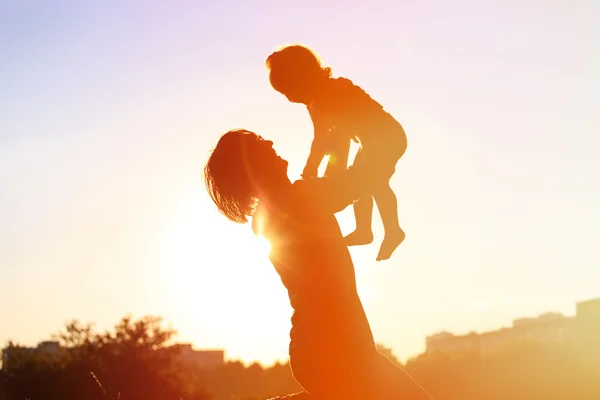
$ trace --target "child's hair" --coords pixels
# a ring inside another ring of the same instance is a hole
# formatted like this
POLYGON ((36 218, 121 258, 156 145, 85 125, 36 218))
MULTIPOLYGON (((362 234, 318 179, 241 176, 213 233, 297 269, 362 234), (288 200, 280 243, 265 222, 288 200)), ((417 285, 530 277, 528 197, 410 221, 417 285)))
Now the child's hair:
POLYGON ((273 88, 284 95, 310 86, 320 78, 331 78, 331 68, 322 66, 319 57, 307 47, 300 45, 289 45, 273 53, 266 59, 266 65, 270 72, 269 76, 270 82, 273 88))

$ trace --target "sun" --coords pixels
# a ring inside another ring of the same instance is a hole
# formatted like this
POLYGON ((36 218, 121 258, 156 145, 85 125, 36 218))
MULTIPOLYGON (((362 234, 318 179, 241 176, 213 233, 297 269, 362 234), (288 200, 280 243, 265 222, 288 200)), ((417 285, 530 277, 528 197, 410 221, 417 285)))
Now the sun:
MULTIPOLYGON (((159 249, 158 278, 155 284, 161 294, 162 315, 176 326, 182 340, 194 343, 200 347, 212 347, 225 348, 230 356, 237 356, 249 359, 273 359, 286 356, 292 311, 287 292, 269 258, 271 246, 268 240, 253 233, 251 223, 237 224, 229 221, 219 213, 199 184, 188 187, 171 206, 164 218, 157 243, 159 249)), ((359 293, 367 308, 375 299, 373 282, 371 276, 373 268, 357 268, 359 293)), ((347 222, 349 230, 354 221, 351 208, 341 217, 339 222, 347 222)))
MULTIPOLYGON (((161 264, 169 274, 174 274, 195 280, 214 281, 222 279, 229 279, 228 287, 240 279, 232 279, 237 276, 241 277, 260 286, 261 272, 269 262, 268 257, 271 245, 264 237, 253 234, 250 224, 237 224, 230 221, 216 211, 214 206, 208 202, 199 187, 193 187, 182 195, 178 203, 173 206, 171 214, 167 218, 161 233, 161 264)), ((175 277, 177 286, 186 284, 175 277)))
MULTIPOLYGON (((268 257, 272 245, 264 238, 253 234, 250 224, 235 224, 218 213, 199 187, 192 187, 180 196, 179 200, 172 208, 161 230, 159 244, 160 250, 159 279, 156 283, 161 289, 166 311, 181 332, 195 332, 205 340, 212 338, 220 346, 233 347, 242 340, 251 341, 254 337, 251 332, 239 333, 242 326, 256 327, 256 341, 264 340, 264 330, 281 331, 281 336, 285 338, 290 315, 289 302, 284 288, 268 257)), ((259 346, 247 342, 246 346, 259 346)))
POLYGON ((261 236, 256 236, 253 242, 252 247, 253 251, 255 252, 257 256, 262 257, 268 257, 270 253, 271 249, 271 243, 265 238, 261 236))

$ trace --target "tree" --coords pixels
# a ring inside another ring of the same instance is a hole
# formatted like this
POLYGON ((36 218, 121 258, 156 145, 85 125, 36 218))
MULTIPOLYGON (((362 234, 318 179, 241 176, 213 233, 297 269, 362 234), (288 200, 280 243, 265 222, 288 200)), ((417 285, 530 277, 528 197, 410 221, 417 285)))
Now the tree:
POLYGON ((75 320, 66 324, 65 330, 56 335, 62 346, 62 351, 54 356, 43 355, 39 352, 22 351, 14 345, 11 349, 17 356, 18 362, 11 364, 4 377, 3 388, 7 400, 29 398, 33 399, 64 400, 85 398, 90 400, 111 399, 141 400, 166 399, 207 400, 208 396, 201 390, 187 392, 185 382, 177 357, 177 348, 168 345, 177 331, 162 326, 162 318, 147 316, 135 321, 127 315, 115 325, 114 330, 96 334, 91 324, 83 324, 79 321, 75 320))
POLYGON ((377 351, 383 355, 395 364, 397 365, 401 365, 401 363, 393 353, 392 349, 387 347, 382 344, 377 344, 376 347, 377 351))

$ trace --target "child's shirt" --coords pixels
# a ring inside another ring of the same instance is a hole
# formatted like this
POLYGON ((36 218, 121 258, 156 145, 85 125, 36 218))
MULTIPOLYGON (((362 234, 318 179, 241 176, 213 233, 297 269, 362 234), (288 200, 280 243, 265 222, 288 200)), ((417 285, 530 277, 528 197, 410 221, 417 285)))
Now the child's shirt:
POLYGON ((307 107, 316 128, 321 128, 315 130, 315 135, 326 133, 333 129, 346 131, 349 137, 359 136, 363 136, 368 129, 365 123, 369 122, 385 113, 383 106, 374 100, 361 88, 353 84, 351 80, 344 78, 332 78, 318 97, 310 103, 307 107))
POLYGON ((383 106, 373 99, 361 88, 348 79, 344 78, 331 78, 320 95, 307 106, 309 112, 315 128, 313 144, 307 165, 317 166, 325 154, 330 154, 332 149, 341 148, 335 145, 335 141, 352 139, 360 143, 365 150, 376 153, 389 152, 393 148, 395 153, 403 153, 406 142, 406 136, 400 124, 388 113, 384 110, 383 106))

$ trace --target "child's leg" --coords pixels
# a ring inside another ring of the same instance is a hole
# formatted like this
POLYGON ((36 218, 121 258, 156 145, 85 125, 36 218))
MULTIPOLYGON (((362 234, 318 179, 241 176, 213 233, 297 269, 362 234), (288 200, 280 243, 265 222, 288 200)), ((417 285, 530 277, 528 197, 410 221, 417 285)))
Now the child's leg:
POLYGON ((373 241, 372 222, 372 215, 374 203, 373 202, 373 198, 370 194, 366 194, 353 204, 356 224, 355 230, 344 238, 347 246, 364 245, 369 244, 373 241))
MULTIPOLYGON (((347 246, 363 245, 370 244, 373 240, 372 224, 373 198, 371 194, 365 194, 353 204, 355 219, 355 230, 344 238, 347 246)), ((354 165, 359 165, 364 162, 363 150, 360 149, 355 158, 354 165)))
POLYGON ((386 184, 381 185, 374 190, 373 196, 377 204, 382 220, 384 227, 385 235, 377 257, 377 261, 389 259, 395 250, 405 238, 405 234, 400 227, 398 218, 397 199, 388 182, 384 183, 386 184))

